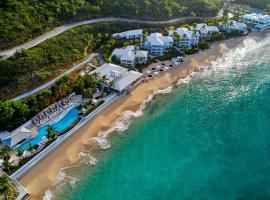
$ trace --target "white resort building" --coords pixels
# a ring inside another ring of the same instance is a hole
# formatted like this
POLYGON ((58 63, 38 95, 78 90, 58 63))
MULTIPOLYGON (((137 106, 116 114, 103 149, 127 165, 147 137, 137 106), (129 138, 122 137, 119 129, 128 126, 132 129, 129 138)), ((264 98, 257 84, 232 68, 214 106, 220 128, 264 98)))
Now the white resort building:
POLYGON ((134 67, 138 64, 145 64, 147 61, 148 56, 148 52, 146 51, 138 50, 138 47, 137 47, 133 45, 131 46, 124 47, 122 48, 118 48, 113 51, 112 54, 111 58, 115 57, 120 60, 121 64, 121 66, 126 67, 134 67))
POLYGON ((224 23, 220 22, 219 25, 220 30, 224 31, 228 33, 230 33, 234 31, 239 31, 243 33, 245 33, 247 30, 247 25, 245 23, 237 22, 233 20, 230 21, 226 23, 224 23))
MULTIPOLYGON (((113 82, 113 88, 110 88, 118 92, 124 92, 130 89, 136 82, 140 80, 143 75, 144 74, 131 70, 129 70, 120 66, 114 64, 108 63, 106 63, 90 73, 91 74, 98 73, 101 77, 105 76, 110 80, 108 81, 113 82)), ((109 86, 108 85, 104 85, 104 86, 109 88, 109 86)))
POLYGON ((199 31, 200 33, 200 37, 204 39, 208 39, 211 35, 212 33, 216 33, 220 31, 219 30, 216 26, 208 26, 207 24, 203 23, 199 24, 197 24, 195 30, 199 31))
POLYGON ((161 56, 170 49, 172 48, 173 42, 173 38, 170 36, 164 36, 160 33, 151 33, 150 35, 146 37, 144 44, 144 48, 145 48, 151 52, 149 53, 153 56, 161 56))
POLYGON ((199 32, 190 30, 186 29, 188 28, 181 27, 180 28, 176 28, 178 29, 176 30, 169 31, 169 36, 174 37, 174 34, 177 32, 180 37, 179 47, 191 49, 190 48, 193 46, 198 44, 200 36, 199 32))
POLYGON ((36 128, 31 122, 32 121, 28 121, 28 122, 19 127, 13 131, 11 132, 5 131, 0 133, 0 138, 4 145, 11 148, 22 142, 32 138, 36 137, 37 133, 37 129, 36 128))
POLYGON ((138 29, 136 30, 131 30, 119 33, 116 33, 112 35, 114 39, 115 38, 131 39, 140 39, 143 35, 143 29, 138 29))
POLYGON ((264 30, 265 29, 270 28, 270 17, 269 15, 265 15, 253 13, 251 14, 242 15, 241 17, 240 17, 242 21, 248 25, 248 27, 260 30, 264 30))

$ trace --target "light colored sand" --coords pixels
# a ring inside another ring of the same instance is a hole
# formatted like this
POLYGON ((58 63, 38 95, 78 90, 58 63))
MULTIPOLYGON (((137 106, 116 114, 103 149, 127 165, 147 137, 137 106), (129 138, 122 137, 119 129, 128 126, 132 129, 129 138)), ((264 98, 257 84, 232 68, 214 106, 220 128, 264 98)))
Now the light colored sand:
POLYGON ((184 78, 195 70, 199 69, 201 66, 205 65, 244 40, 244 37, 241 38, 233 39, 223 42, 215 43, 211 49, 207 50, 201 54, 192 55, 185 58, 185 63, 183 63, 178 67, 170 70, 166 73, 156 78, 140 84, 128 95, 124 96, 118 101, 114 103, 102 112, 94 119, 81 128, 49 155, 41 161, 19 179, 19 181, 33 197, 33 199, 42 199, 45 191, 57 181, 57 175, 62 168, 74 162, 78 159, 78 155, 84 145, 90 137, 96 136, 99 131, 108 129, 123 112, 129 110, 136 111, 144 100, 146 100, 153 91, 167 88, 174 83, 178 81, 179 78, 184 78))

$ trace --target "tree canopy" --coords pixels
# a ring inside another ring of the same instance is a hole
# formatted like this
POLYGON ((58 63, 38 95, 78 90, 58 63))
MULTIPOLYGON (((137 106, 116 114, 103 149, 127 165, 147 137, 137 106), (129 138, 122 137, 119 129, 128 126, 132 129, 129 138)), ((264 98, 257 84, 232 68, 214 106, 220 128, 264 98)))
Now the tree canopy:
POLYGON ((42 0, 38 1, 34 0, 0 0, 0 49, 4 49, 12 47, 30 39, 53 27, 66 22, 74 20, 87 19, 92 17, 111 16, 118 16, 142 18, 157 19, 162 19, 183 16, 197 15, 204 16, 214 15, 218 10, 221 4, 222 0, 56 0, 52 1, 42 0))

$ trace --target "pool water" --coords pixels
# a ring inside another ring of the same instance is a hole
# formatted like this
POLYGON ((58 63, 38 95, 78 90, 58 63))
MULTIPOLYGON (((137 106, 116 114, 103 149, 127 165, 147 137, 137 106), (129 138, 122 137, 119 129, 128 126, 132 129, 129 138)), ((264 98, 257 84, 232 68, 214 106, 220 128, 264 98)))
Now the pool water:
MULTIPOLYGON (((62 131, 71 125, 78 117, 78 109, 75 107, 74 107, 60 120, 54 124, 53 125, 53 126, 57 133, 58 132, 62 131)), ((46 131, 49 125, 48 124, 38 129, 38 134, 36 137, 25 142, 20 145, 19 148, 26 149, 24 150, 28 149, 30 144, 33 145, 35 145, 41 142, 43 137, 47 135, 47 131, 46 131)))

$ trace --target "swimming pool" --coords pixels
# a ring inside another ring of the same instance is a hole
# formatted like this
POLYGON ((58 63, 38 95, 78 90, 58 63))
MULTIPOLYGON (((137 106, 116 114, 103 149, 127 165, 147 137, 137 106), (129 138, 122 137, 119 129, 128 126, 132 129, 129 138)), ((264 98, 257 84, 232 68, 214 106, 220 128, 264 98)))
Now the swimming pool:
MULTIPOLYGON (((77 107, 74 107, 61 119, 54 124, 52 124, 57 133, 58 132, 62 131, 71 125, 78 117, 78 111, 77 107)), ((47 135, 47 131, 46 131, 49 125, 47 124, 38 129, 38 135, 34 138, 27 141, 21 144, 18 148, 25 149, 25 150, 28 149, 30 144, 33 145, 35 145, 41 142, 43 137, 47 135)))

